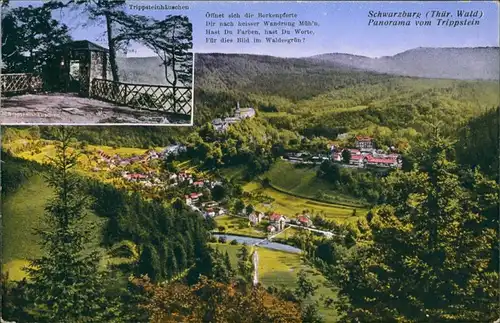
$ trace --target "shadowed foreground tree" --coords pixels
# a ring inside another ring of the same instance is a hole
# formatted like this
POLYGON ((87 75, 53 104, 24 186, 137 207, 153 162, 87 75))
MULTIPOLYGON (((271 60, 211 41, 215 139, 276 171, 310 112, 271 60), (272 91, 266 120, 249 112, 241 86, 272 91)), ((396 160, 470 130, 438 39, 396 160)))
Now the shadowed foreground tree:
POLYGON ((12 73, 42 73, 50 72, 47 69, 54 67, 50 64, 54 61, 54 53, 57 47, 69 41, 70 39, 67 26, 53 19, 51 15, 52 8, 49 4, 45 4, 37 7, 32 6, 8 8, 8 6, 4 6, 2 12, 2 71, 12 73))
POLYGON ((374 209, 367 217, 368 222, 360 223, 359 228, 363 235, 348 257, 344 258, 342 265, 337 267, 335 281, 339 282, 341 287, 340 293, 344 302, 340 307, 346 314, 343 320, 349 322, 491 322, 499 317, 500 307, 499 303, 498 237, 498 217, 493 215, 498 209, 498 185, 493 181, 487 180, 476 171, 469 178, 466 186, 453 159, 452 145, 437 136, 426 145, 425 153, 420 158, 419 167, 409 172, 396 172, 387 179, 387 204, 374 209))
POLYGON ((54 191, 55 197, 47 204, 44 223, 44 227, 39 229, 37 233, 40 237, 43 256, 31 261, 26 269, 29 279, 26 286, 28 303, 26 310, 33 316, 33 320, 37 322, 97 322, 110 321, 105 312, 112 307, 105 296, 103 274, 99 270, 100 255, 92 249, 87 249, 93 230, 85 221, 85 210, 87 206, 87 196, 82 195, 83 188, 76 174, 71 170, 77 165, 78 154, 71 147, 72 131, 62 127, 59 132, 59 141, 55 157, 51 158, 52 166, 47 177, 47 183, 54 191))
POLYGON ((148 34, 143 35, 145 45, 151 48, 161 60, 164 68, 165 78, 168 84, 172 86, 179 86, 179 83, 189 87, 192 80, 192 25, 187 16, 172 15, 174 16, 169 16, 165 19, 160 21, 154 21, 148 30, 148 34))
MULTIPOLYGON (((193 58, 192 49, 192 25, 187 16, 174 15, 160 21, 154 21, 142 38, 145 45, 153 50, 162 62, 166 83, 172 87, 172 93, 171 97, 175 112, 182 107, 181 96, 177 88, 180 86, 190 86, 192 81, 193 58)), ((184 97, 184 101, 189 101, 191 97, 184 97)))
POLYGON ((163 286, 152 284, 147 276, 134 279, 133 282, 142 289, 149 296, 143 306, 149 314, 151 323, 197 322, 222 322, 259 323, 297 323, 302 322, 300 310, 297 304, 279 299, 261 288, 254 288, 247 292, 241 289, 235 284, 227 284, 218 282, 202 277, 196 285, 190 286, 177 282, 171 283, 163 286))

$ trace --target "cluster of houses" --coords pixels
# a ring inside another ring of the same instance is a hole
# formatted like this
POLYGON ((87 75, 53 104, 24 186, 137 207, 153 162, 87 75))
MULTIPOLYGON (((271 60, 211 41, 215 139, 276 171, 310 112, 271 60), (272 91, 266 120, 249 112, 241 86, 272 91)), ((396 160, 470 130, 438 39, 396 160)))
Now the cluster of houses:
POLYGON ((219 203, 214 201, 210 201, 208 202, 202 203, 202 207, 203 213, 205 217, 213 217, 223 215, 227 213, 226 209, 219 205, 219 203))
POLYGON ((340 149, 332 145, 330 148, 330 155, 326 154, 314 154, 307 152, 287 152, 284 156, 285 160, 293 163, 306 164, 319 164, 327 160, 331 160, 335 162, 344 162, 343 153, 346 150, 350 152, 350 158, 348 164, 353 167, 362 168, 376 167, 377 168, 400 168, 402 165, 401 155, 394 153, 387 153, 381 150, 376 149, 373 142, 373 138, 365 136, 357 136, 355 139, 355 148, 344 148, 340 149))
POLYGON ((332 145, 331 148, 331 157, 333 162, 344 162, 343 153, 346 150, 350 152, 349 165, 360 168, 367 168, 371 167, 380 168, 401 168, 402 164, 401 154, 391 153, 388 154, 383 151, 376 149, 373 142, 373 138, 364 136, 357 136, 355 142, 355 148, 350 148, 338 149, 332 145))
POLYGON ((137 173, 130 173, 126 171, 122 172, 122 178, 123 178, 129 182, 141 183, 142 185, 146 187, 163 186, 163 184, 161 180, 156 176, 155 177, 155 172, 146 172, 145 174, 137 173))
POLYGON ((260 223, 263 219, 268 218, 269 224, 266 229, 269 233, 281 232, 284 229, 286 224, 294 224, 303 226, 308 227, 312 227, 312 221, 309 216, 304 214, 300 215, 295 219, 290 219, 283 215, 274 212, 268 216, 261 212, 254 211, 247 216, 251 224, 255 226, 260 223))
POLYGON ((123 157, 118 154, 111 156, 100 150, 97 151, 97 154, 101 162, 103 162, 107 164, 109 168, 113 168, 117 166, 125 166, 130 165, 136 163, 144 163, 154 159, 165 158, 171 155, 177 155, 187 150, 186 146, 180 145, 170 145, 160 152, 151 149, 147 151, 141 155, 135 155, 123 157))
POLYGON ((144 163, 152 159, 157 159, 161 157, 161 153, 159 153, 153 150, 149 150, 141 155, 136 155, 125 157, 123 157, 118 154, 111 156, 107 154, 101 150, 98 150, 97 153, 101 161, 106 163, 111 168, 118 166, 124 166, 136 163, 144 163))
POLYGON ((234 116, 221 119, 221 118, 214 119, 212 122, 214 129, 220 132, 223 132, 227 130, 231 124, 237 123, 243 120, 243 119, 252 118, 255 116, 255 109, 250 107, 246 108, 241 108, 238 101, 236 110, 234 116))
POLYGON ((200 192, 193 192, 185 196, 185 201, 188 206, 194 211, 198 212, 202 214, 206 217, 213 217, 223 215, 227 213, 226 209, 219 204, 219 202, 213 201, 204 202, 200 202, 200 198, 204 194, 200 192))

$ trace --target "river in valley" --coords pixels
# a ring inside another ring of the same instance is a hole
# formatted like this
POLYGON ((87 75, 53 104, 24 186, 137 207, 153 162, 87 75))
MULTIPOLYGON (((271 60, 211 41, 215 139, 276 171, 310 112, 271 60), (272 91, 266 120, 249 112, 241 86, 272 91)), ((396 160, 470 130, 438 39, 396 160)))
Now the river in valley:
POLYGON ((213 234, 213 236, 218 238, 222 236, 226 238, 228 242, 235 240, 241 244, 254 245, 258 243, 258 246, 261 247, 276 250, 293 253, 301 253, 300 249, 295 247, 279 243, 274 242, 270 242, 265 239, 248 237, 232 235, 228 234, 213 234))

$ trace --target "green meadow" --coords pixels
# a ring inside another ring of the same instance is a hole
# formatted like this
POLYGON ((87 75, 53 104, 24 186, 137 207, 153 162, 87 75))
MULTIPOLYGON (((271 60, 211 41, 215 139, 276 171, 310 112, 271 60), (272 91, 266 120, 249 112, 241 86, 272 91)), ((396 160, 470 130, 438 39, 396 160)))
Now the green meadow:
POLYGON ((263 187, 259 182, 251 182, 244 185, 245 192, 253 193, 253 196, 265 196, 271 199, 271 202, 261 201, 257 198, 248 198, 246 203, 251 203, 256 209, 263 212, 272 211, 280 213, 286 216, 292 217, 296 214, 307 210, 310 212, 318 214, 327 219, 339 221, 357 221, 357 219, 367 213, 366 209, 355 207, 349 207, 342 205, 315 201, 310 199, 299 197, 281 192, 269 187, 263 187), (356 209, 356 216, 352 216, 353 209, 356 209))
POLYGON ((356 207, 363 206, 363 203, 356 199, 347 195, 334 191, 332 185, 326 181, 317 177, 316 174, 319 167, 312 165, 299 165, 288 162, 284 160, 278 160, 269 171, 262 175, 261 178, 268 178, 272 186, 282 191, 302 197, 323 200, 326 202, 331 202, 356 207))
MULTIPOLYGON (((319 310, 324 317, 326 323, 332 323, 337 321, 337 313, 333 307, 326 308, 322 300, 326 297, 336 298, 336 292, 330 288, 326 279, 320 272, 303 262, 299 254, 290 253, 263 248, 257 248, 259 258, 258 273, 260 282, 266 287, 270 286, 283 287, 294 290, 297 285, 297 276, 300 270, 305 270, 309 279, 318 287, 314 295, 305 302, 308 303, 318 301, 319 305, 319 310)), ((223 252, 227 251, 233 267, 236 268, 238 260, 237 254, 242 245, 235 245, 215 243, 211 245, 223 252)))
MULTIPOLYGON (((2 238, 3 244, 2 249, 3 263, 2 272, 9 272, 9 279, 15 280, 19 280, 25 277, 26 275, 22 268, 28 264, 28 260, 41 256, 41 250, 39 244, 39 238, 35 233, 35 229, 43 227, 44 219, 45 207, 47 203, 53 196, 53 192, 51 188, 46 185, 44 178, 40 175, 34 175, 16 191, 4 197, 1 205, 2 221, 2 238)), ((89 212, 86 221, 96 224, 97 229, 92 239, 92 244, 98 247, 100 242, 101 236, 100 228, 102 227, 104 219, 98 217, 94 214, 89 212)))

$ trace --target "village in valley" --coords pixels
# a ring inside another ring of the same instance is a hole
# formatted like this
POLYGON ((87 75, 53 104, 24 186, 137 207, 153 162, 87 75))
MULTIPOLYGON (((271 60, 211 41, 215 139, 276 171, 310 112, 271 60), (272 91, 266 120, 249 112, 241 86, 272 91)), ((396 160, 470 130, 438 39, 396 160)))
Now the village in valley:
MULTIPOLYGON (((136 153, 128 154, 112 153, 113 149, 86 148, 83 150, 86 157, 82 167, 97 176, 105 176, 106 180, 116 185, 142 190, 152 196, 157 196, 161 193, 166 194, 172 200, 179 199, 190 209, 207 217, 213 218, 218 222, 226 223, 232 218, 237 218, 238 223, 236 227, 230 224, 218 226, 216 233, 249 234, 259 236, 274 236, 288 228, 294 227, 314 231, 324 236, 331 237, 334 233, 329 231, 316 229, 313 223, 313 215, 306 210, 297 210, 292 214, 282 214, 268 207, 264 211, 253 208, 251 199, 246 199, 246 204, 238 208, 231 205, 230 198, 214 201, 211 192, 228 184, 226 178, 217 178, 212 174, 198 171, 190 167, 167 170, 164 166, 169 161, 181 162, 186 160, 187 145, 176 143, 163 148, 149 149, 141 154, 136 153)), ((332 144, 325 148, 323 153, 314 153, 306 151, 292 152, 285 152, 281 159, 294 164, 315 165, 330 161, 342 167, 365 169, 373 168, 382 170, 401 168, 401 156, 393 151, 387 152, 375 148, 374 138, 366 136, 354 136, 354 148, 332 144)), ((240 108, 238 102, 233 117, 213 120, 212 124, 217 131, 226 131, 233 124, 256 116, 254 108, 240 108)), ((345 138, 346 134, 339 136, 345 138)))
MULTIPOLYGON (((230 196, 216 201, 212 200, 213 191, 230 184, 225 178, 216 176, 209 172, 200 172, 189 166, 186 155, 188 148, 185 144, 175 143, 166 147, 144 150, 136 149, 132 152, 122 152, 124 148, 89 146, 81 147, 82 155, 80 169, 92 176, 108 182, 118 187, 124 187, 134 190, 140 190, 151 197, 165 196, 172 201, 178 199, 191 210, 225 225, 218 225, 216 232, 260 236, 274 236, 288 228, 292 227, 310 230, 324 236, 330 237, 335 233, 315 228, 312 214, 307 210, 296 210, 291 214, 280 213, 268 206, 260 210, 254 208, 252 199, 247 197, 244 204, 236 208, 230 196), (164 165, 173 163, 187 166, 170 169, 164 165), (236 217, 238 225, 228 223, 236 217)), ((388 152, 376 149, 373 137, 363 136, 354 136, 354 147, 349 147, 346 140, 348 134, 341 134, 342 144, 329 144, 322 153, 303 151, 286 151, 281 159, 292 164, 317 165, 329 160, 341 167, 360 169, 370 169, 387 170, 401 167, 401 156, 392 149, 388 152)), ((233 117, 213 120, 212 124, 217 132, 226 131, 232 124, 256 117, 255 108, 241 108, 238 101, 233 117)), ((41 148, 50 146, 50 142, 37 143, 37 151, 41 153, 41 148)))
MULTIPOLYGON (((98 166, 91 167, 93 173, 103 172, 109 174, 111 180, 116 183, 121 182, 132 187, 139 186, 144 190, 153 189, 165 191, 176 188, 185 192, 181 199, 191 210, 201 214, 205 217, 234 216, 248 221, 248 225, 258 232, 266 233, 270 235, 278 233, 291 226, 314 229, 310 214, 298 214, 293 217, 273 212, 261 212, 253 209, 251 205, 237 211, 230 211, 230 205, 207 199, 212 190, 225 185, 223 179, 215 179, 211 176, 205 176, 192 170, 173 172, 169 172, 163 169, 155 169, 150 165, 155 161, 159 161, 155 166, 160 167, 160 163, 186 152, 187 148, 181 144, 175 144, 158 151, 151 149, 140 155, 124 156, 117 154, 111 155, 100 149, 86 153, 94 154, 98 159, 94 158, 98 166), (132 168, 136 171, 128 170, 132 168), (117 174, 122 175, 117 178, 117 174)), ((321 232, 326 236, 331 236, 330 232, 321 232)))

